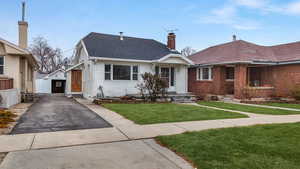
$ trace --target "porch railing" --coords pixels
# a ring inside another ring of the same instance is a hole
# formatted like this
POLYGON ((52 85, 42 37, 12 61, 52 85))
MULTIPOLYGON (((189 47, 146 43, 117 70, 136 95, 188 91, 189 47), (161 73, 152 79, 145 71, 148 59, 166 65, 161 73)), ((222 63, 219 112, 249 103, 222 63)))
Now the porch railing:
POLYGON ((13 87, 13 79, 9 78, 10 79, 0 79, 0 90, 5 90, 14 88, 13 87))

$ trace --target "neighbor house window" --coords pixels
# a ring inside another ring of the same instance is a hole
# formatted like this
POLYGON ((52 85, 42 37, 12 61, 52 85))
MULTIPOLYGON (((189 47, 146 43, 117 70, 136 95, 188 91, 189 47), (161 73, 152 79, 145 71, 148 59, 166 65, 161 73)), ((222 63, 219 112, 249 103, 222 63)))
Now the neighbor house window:
POLYGON ((197 71, 197 80, 212 80, 213 77, 212 72, 212 68, 210 67, 201 67, 203 68, 198 68, 197 71))
POLYGON ((111 80, 111 65, 109 64, 105 64, 105 80, 111 80))
POLYGON ((132 69, 132 80, 138 80, 138 66, 133 66, 132 69))
POLYGON ((0 56, 0 74, 4 74, 4 56, 0 56))
POLYGON ((234 80, 234 67, 226 67, 226 80, 234 80))
POLYGON ((113 65, 113 80, 131 80, 131 66, 123 65, 113 65))

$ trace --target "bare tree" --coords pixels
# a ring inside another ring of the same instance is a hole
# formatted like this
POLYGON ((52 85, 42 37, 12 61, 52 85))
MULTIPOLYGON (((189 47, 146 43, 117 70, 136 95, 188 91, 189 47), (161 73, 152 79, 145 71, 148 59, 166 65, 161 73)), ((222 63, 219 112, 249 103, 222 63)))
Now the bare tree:
POLYGON ((181 54, 186 57, 191 55, 197 52, 195 51, 197 50, 192 49, 192 48, 188 46, 186 47, 185 48, 181 50, 181 54))
POLYGON ((62 54, 62 50, 59 48, 53 48, 49 45, 47 40, 45 38, 41 37, 36 37, 35 39, 34 37, 33 43, 29 48, 32 54, 39 59, 39 72, 42 73, 50 73, 55 71, 55 70, 59 69, 63 66, 63 62, 62 58, 63 58, 62 54))

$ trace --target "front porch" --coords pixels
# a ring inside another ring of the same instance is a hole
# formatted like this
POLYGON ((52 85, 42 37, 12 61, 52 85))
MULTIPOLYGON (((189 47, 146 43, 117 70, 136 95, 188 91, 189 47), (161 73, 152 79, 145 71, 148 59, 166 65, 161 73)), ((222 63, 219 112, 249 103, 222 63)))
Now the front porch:
POLYGON ((273 70, 272 66, 264 65, 255 65, 239 64, 234 65, 230 65, 214 66, 214 78, 215 94, 224 95, 234 95, 234 98, 239 99, 265 98, 264 99, 273 97, 275 94, 275 89, 273 81, 273 70))

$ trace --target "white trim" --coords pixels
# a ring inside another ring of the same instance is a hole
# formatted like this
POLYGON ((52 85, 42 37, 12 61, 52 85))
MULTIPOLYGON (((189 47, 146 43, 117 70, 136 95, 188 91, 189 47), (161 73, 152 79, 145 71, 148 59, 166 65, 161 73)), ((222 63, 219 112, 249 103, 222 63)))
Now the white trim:
POLYGON ((193 65, 194 65, 193 61, 192 61, 189 59, 185 57, 180 54, 171 54, 173 53, 169 54, 155 61, 160 62, 161 62, 169 58, 170 57, 175 57, 180 58, 187 62, 188 64, 193 65))
POLYGON ((102 61, 100 60, 107 61, 117 61, 132 62, 138 62, 136 63, 142 62, 147 63, 151 63, 154 61, 148 60, 150 61, 145 60, 141 60, 129 59, 124 59, 114 58, 100 57, 96 57, 90 56, 89 58, 92 60, 98 60, 102 61))
POLYGON ((104 64, 104 81, 137 81, 139 80, 140 66, 141 65, 135 64, 113 64, 107 63, 109 64, 104 64), (130 79, 128 80, 117 80, 113 79, 113 71, 114 65, 121 66, 129 66, 130 68, 130 79), (105 77, 106 72, 105 71, 105 65, 110 65, 111 68, 110 73, 110 80, 106 80, 105 77), (137 66, 138 70, 137 75, 137 80, 133 80, 133 67, 136 66, 137 66))
POLYGON ((213 79, 212 75, 213 71, 212 73, 212 67, 199 67, 201 68, 197 68, 196 71, 196 77, 197 81, 212 81, 213 79), (203 73, 203 69, 204 69, 207 68, 209 69, 208 72, 209 70, 208 74, 209 72, 208 77, 209 75, 208 79, 203 79, 203 75, 202 77, 203 73))
POLYGON ((42 79, 47 79, 51 76, 55 74, 60 71, 64 73, 66 72, 62 69, 59 69, 49 74, 42 79))
POLYGON ((86 48, 85 44, 83 40, 81 40, 81 43, 83 48, 87 55, 88 57, 89 55, 89 54, 86 48))
POLYGON ((85 63, 82 62, 77 64, 73 66, 72 66, 65 71, 66 72, 67 72, 85 63))
MULTIPOLYGON (((96 57, 92 56, 88 57, 92 60, 96 60, 111 61, 119 61, 130 62, 134 62, 151 63, 160 63, 170 57, 175 57, 180 58, 187 62, 189 66, 190 65, 194 65, 194 63, 192 61, 185 57, 179 54, 169 54, 157 60, 143 60, 127 59, 114 58, 102 57, 96 57)), ((170 63, 173 64, 175 63, 170 63)))

